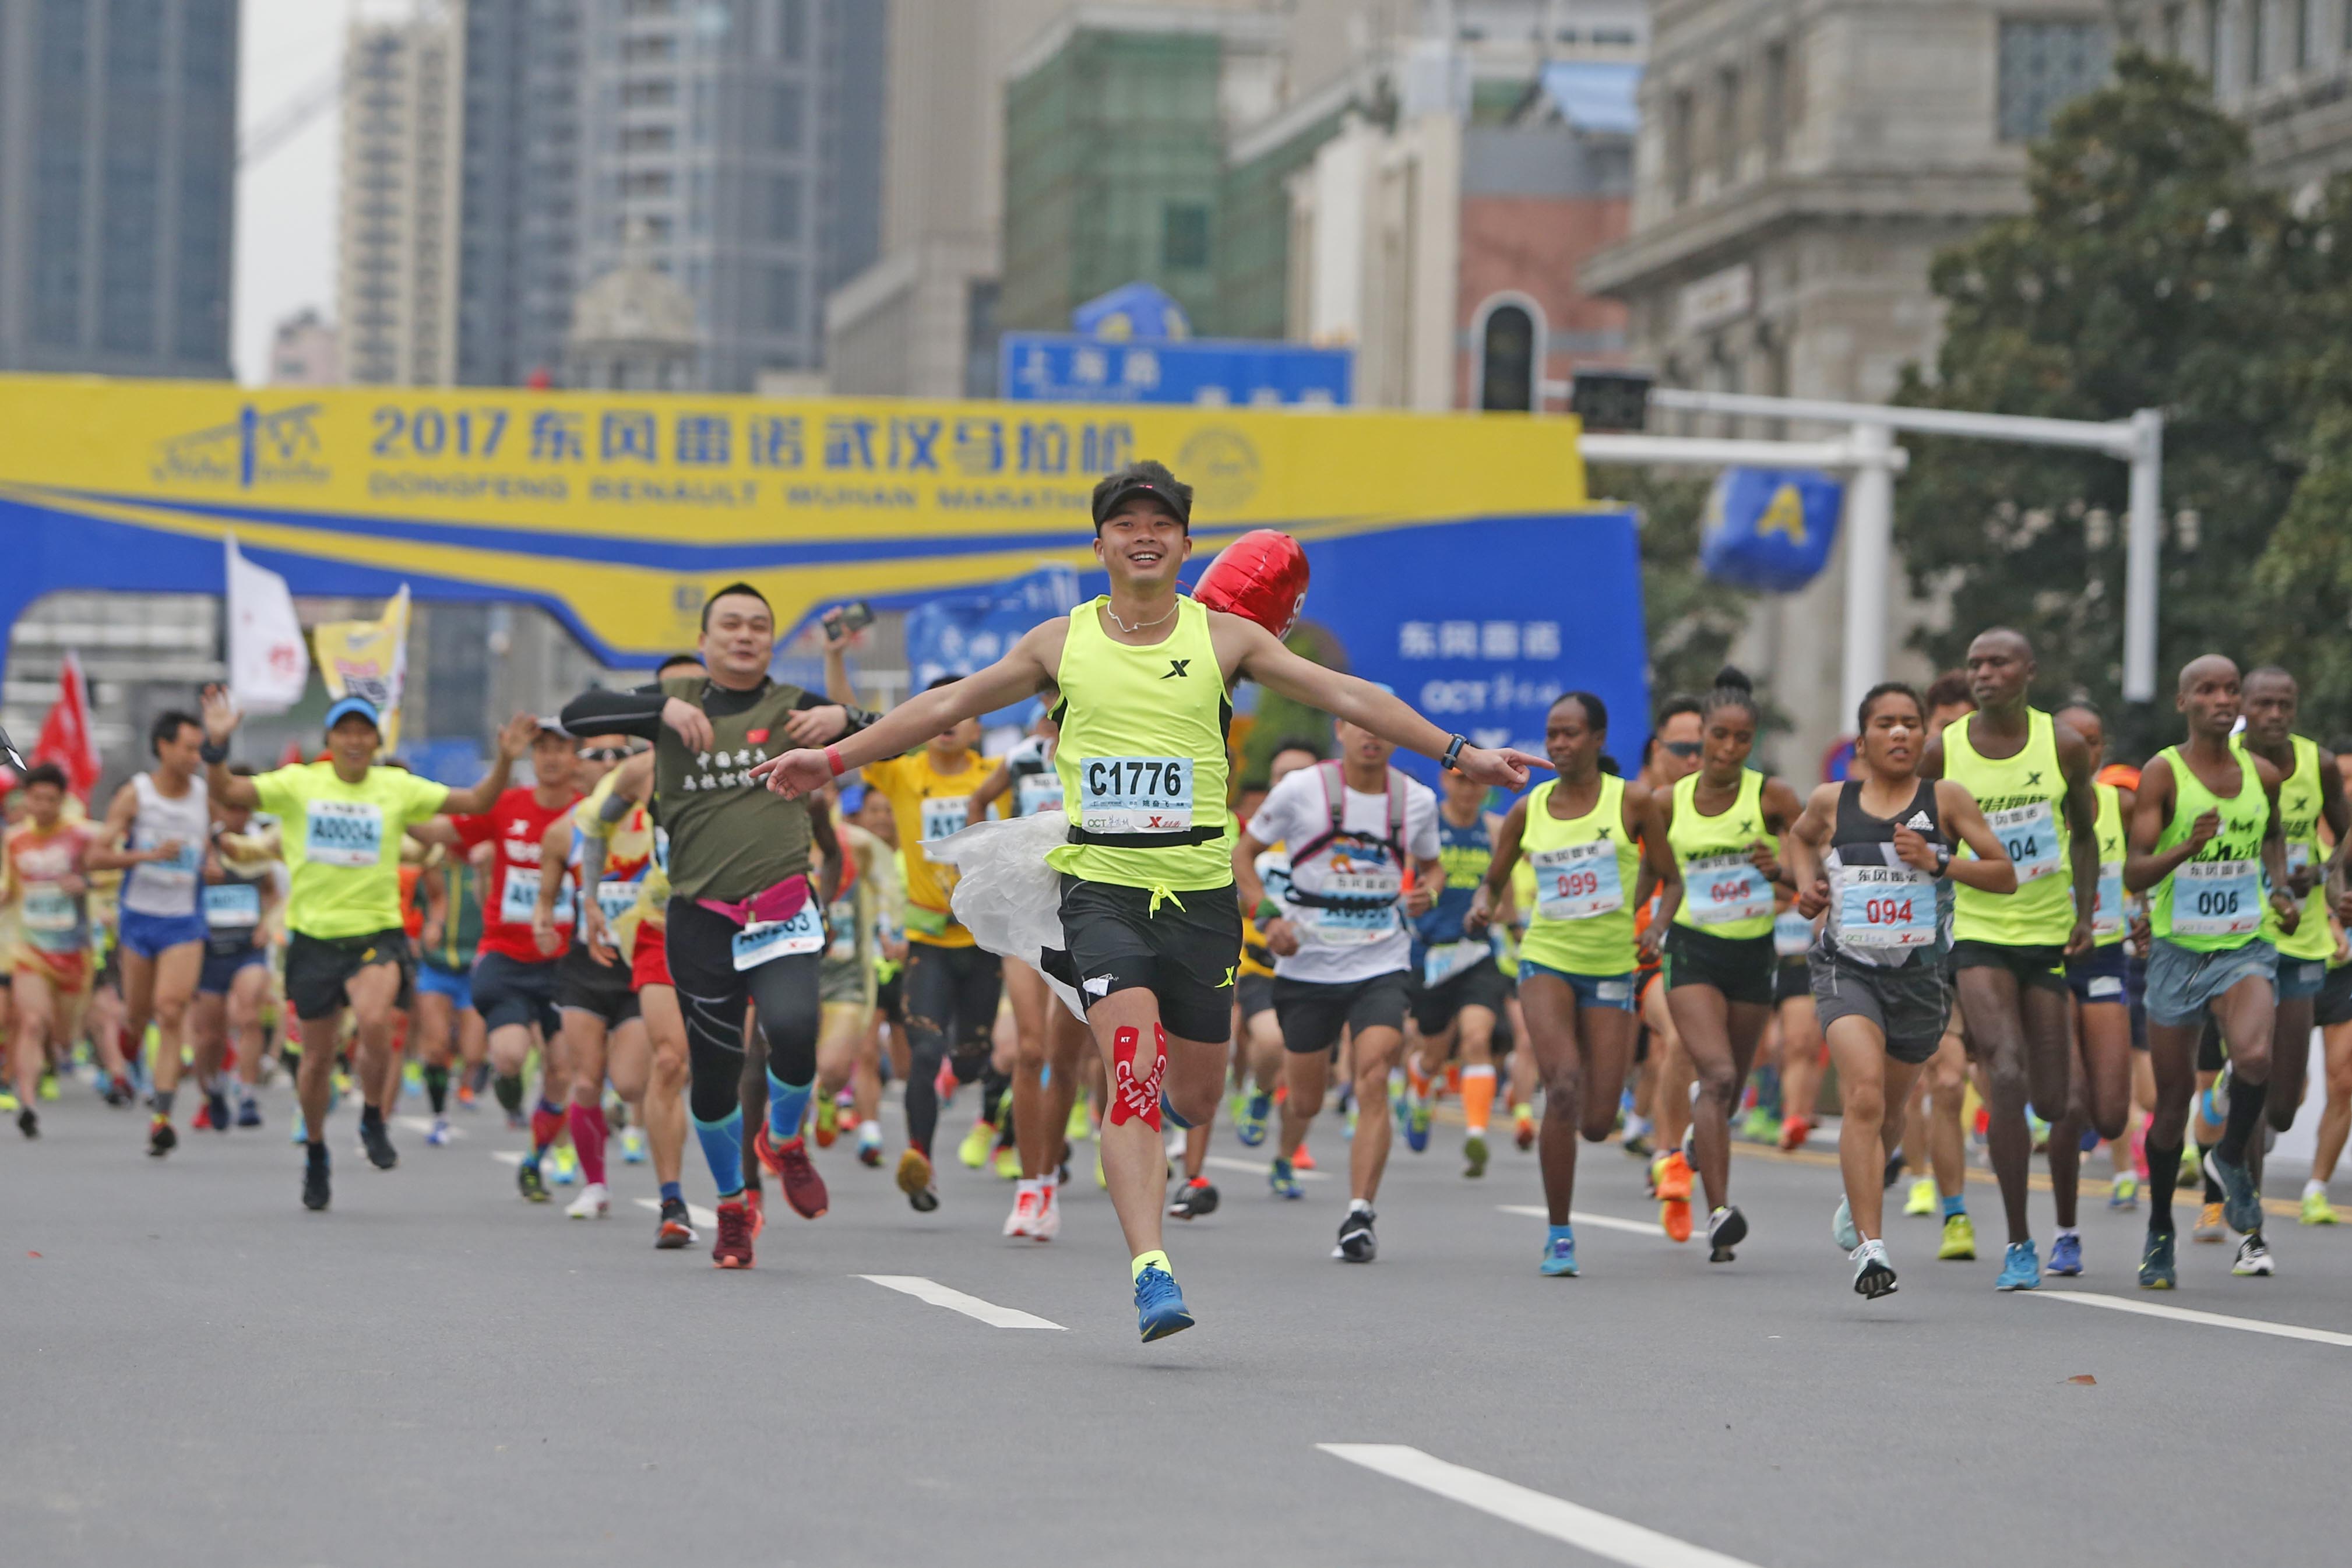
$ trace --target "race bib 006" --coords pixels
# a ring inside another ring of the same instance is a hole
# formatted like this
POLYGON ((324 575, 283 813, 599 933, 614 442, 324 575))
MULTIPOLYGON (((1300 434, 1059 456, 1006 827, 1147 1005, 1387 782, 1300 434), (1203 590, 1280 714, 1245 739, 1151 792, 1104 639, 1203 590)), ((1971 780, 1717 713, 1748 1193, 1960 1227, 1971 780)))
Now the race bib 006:
POLYGON ((824 945, 824 925, 814 901, 805 904, 789 919, 780 922, 754 922, 735 934, 731 941, 733 968, 743 972, 781 957, 821 952, 824 945))
POLYGON ((2171 928, 2174 934, 2196 936, 2227 936, 2250 935, 2261 929, 2263 909, 2261 862, 2251 860, 2185 862, 2174 873, 2171 928))

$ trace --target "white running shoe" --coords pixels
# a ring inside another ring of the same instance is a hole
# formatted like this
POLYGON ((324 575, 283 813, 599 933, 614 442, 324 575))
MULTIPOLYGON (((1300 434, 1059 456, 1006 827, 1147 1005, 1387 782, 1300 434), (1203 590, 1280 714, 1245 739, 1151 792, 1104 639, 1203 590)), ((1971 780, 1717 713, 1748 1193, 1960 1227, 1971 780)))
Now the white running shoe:
POLYGON ((1014 1206, 1004 1222, 1002 1234, 1006 1238, 1024 1238, 1032 1234, 1032 1227, 1038 1210, 1038 1195, 1033 1188, 1017 1192, 1014 1206))
POLYGON ((1055 1186, 1049 1182, 1039 1193, 1037 1210, 1029 1226, 1028 1234, 1033 1240, 1045 1243, 1055 1239, 1059 1234, 1062 1219, 1062 1206, 1058 1199, 1055 1186))
POLYGON ((2269 1277, 2273 1275, 2274 1266, 2272 1255, 2260 1233, 2247 1235, 2241 1242, 2232 1267, 2233 1274, 2242 1277, 2269 1277))
POLYGON ((609 1217, 610 1204, 608 1189, 603 1183, 588 1183, 575 1200, 566 1207, 565 1213, 573 1219, 604 1218, 609 1217))
POLYGON ((446 1146, 452 1141, 453 1134, 449 1120, 445 1116, 437 1116, 425 1140, 429 1146, 446 1146))

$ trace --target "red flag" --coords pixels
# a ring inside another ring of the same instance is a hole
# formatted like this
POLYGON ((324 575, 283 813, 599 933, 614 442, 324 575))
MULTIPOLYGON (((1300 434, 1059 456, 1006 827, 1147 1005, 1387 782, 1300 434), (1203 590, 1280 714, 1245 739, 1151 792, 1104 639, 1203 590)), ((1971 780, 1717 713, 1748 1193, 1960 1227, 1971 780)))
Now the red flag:
POLYGON ((56 762, 66 773, 73 791, 87 805, 102 771, 102 762, 90 729, 90 706, 87 685, 77 656, 68 650, 59 674, 59 695, 43 722, 31 760, 56 762))

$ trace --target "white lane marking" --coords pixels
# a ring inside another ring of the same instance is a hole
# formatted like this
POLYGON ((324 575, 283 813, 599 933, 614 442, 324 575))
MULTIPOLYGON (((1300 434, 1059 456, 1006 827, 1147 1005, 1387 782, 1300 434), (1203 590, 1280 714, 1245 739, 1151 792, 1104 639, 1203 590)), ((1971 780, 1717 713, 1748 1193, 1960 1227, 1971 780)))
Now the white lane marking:
POLYGON ((1065 1326, 1015 1309, 1001 1306, 957 1291, 920 1276, 865 1274, 856 1276, 889 1289, 976 1319, 997 1328, 1063 1330, 1065 1326))
POLYGON ((2352 1347, 2352 1334, 2204 1312, 2095 1292, 2069 1290, 2047 1290, 2022 1293, 2039 1298, 2183 1322, 2344 1347, 2352 1347))
MULTIPOLYGON (((1270 1161, 1260 1163, 1234 1157, 1211 1155, 1204 1158, 1203 1165, 1215 1168, 1264 1176, 1269 1173, 1270 1161)), ((1297 1170, 1294 1167, 1294 1174, 1300 1182, 1312 1182, 1327 1179, 1327 1173, 1318 1170, 1297 1170)), ((1181 1156, 1180 1152, 1177 1159, 1181 1170, 1181 1156)))
POLYGON ((1593 1555, 1637 1568, 1754 1568, 1753 1564, 1434 1457, 1405 1444, 1317 1444, 1322 1451, 1576 1547, 1593 1555))
MULTIPOLYGON (((713 1211, 689 1204, 688 1209, 690 1220, 698 1227, 715 1228, 718 1218, 713 1211)), ((657 1199, 640 1198, 635 1200, 638 1207, 658 1213, 661 1206, 657 1199)))
MULTIPOLYGON (((1583 1211, 1571 1210, 1571 1224, 1619 1230, 1627 1233, 1659 1238, 1665 1236, 1663 1228, 1656 1224, 1634 1221, 1583 1211)), ((1497 1205, 1497 1212, 1548 1220, 1549 1209, 1539 1206, 1497 1205)))
MULTIPOLYGON (((420 1134, 429 1134, 435 1124, 428 1117, 402 1115, 392 1118, 396 1124, 420 1134)), ((450 1129, 451 1139, 462 1138, 467 1135, 465 1130, 453 1125, 450 1129)))
POLYGON ((510 1151, 492 1151, 488 1157, 513 1166, 520 1166, 524 1157, 522 1152, 510 1151))

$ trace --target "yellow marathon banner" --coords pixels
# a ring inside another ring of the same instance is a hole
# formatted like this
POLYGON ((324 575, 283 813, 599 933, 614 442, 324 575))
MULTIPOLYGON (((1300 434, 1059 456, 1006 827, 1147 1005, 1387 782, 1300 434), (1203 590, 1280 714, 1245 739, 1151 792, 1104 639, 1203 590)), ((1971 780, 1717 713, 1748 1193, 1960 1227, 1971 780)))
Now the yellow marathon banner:
POLYGON ((388 604, 380 621, 320 622, 313 628, 315 660, 331 700, 352 695, 365 699, 378 708, 383 751, 388 755, 397 748, 400 731, 400 708, 404 687, 407 641, 410 621, 410 594, 404 584, 388 604))
MULTIPOLYGON (((1310 539, 1462 518, 1561 514, 1588 508, 1575 421, 1566 417, 863 400, 772 401, 734 396, 456 389, 277 388, 65 377, 0 376, 0 513, 87 520, 93 543, 204 542, 209 577, 232 528, 244 552, 289 575, 296 592, 389 596, 407 582, 424 598, 490 596, 545 602, 611 663, 638 662, 692 643, 706 594, 735 578, 760 585, 788 628, 814 606, 992 583, 1046 564, 1089 565, 1089 494, 1096 477, 1139 457, 1160 458, 1193 486, 1200 563, 1236 532, 1272 525, 1310 539)), ((158 548, 154 576, 179 557, 158 548)))

